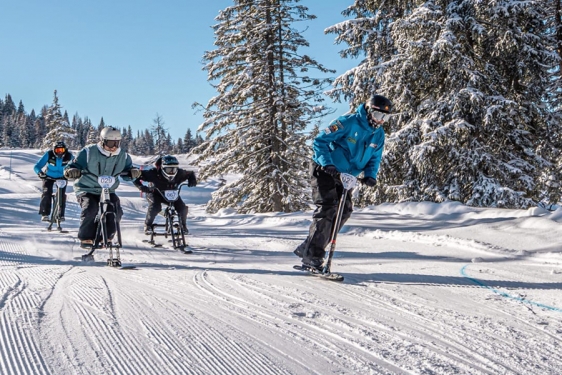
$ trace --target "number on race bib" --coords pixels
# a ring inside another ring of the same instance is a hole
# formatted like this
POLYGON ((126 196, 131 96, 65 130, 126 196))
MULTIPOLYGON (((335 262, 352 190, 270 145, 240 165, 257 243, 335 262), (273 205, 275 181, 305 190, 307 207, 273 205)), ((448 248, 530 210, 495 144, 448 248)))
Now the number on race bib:
POLYGON ((164 193, 164 197, 169 201, 176 201, 178 198, 179 194, 177 190, 165 190, 164 193))
POLYGON ((355 176, 348 174, 344 173, 340 173, 340 178, 345 189, 349 190, 355 187, 357 183, 357 179, 355 176))
POLYGON ((115 177, 111 176, 104 175, 98 177, 98 182, 101 187, 105 189, 109 189, 110 188, 114 185, 115 181, 115 177))

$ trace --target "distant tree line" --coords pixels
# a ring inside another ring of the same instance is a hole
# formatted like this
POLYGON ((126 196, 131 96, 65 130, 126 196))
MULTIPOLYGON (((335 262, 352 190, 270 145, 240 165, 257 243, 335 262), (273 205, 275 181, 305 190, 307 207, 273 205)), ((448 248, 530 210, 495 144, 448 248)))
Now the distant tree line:
MULTIPOLYGON (((82 117, 77 113, 73 115, 71 121, 66 110, 62 111, 62 107, 58 102, 57 92, 55 90, 53 102, 50 106, 44 105, 38 115, 33 108, 30 113, 26 112, 22 101, 16 106, 10 94, 6 94, 4 99, 0 99, 0 147, 17 148, 36 148, 44 150, 52 147, 53 143, 60 140, 65 141, 70 149, 80 149, 86 145, 98 142, 100 132, 106 126, 103 116, 98 124, 94 125, 89 117, 82 117)), ((174 141, 164 125, 163 117, 157 114, 151 127, 143 130, 137 130, 135 135, 130 125, 121 129, 123 137, 121 147, 132 154, 142 156, 171 153, 176 154, 188 153, 191 149, 203 142, 201 136, 192 134, 191 130, 187 129, 185 136, 174 141)))

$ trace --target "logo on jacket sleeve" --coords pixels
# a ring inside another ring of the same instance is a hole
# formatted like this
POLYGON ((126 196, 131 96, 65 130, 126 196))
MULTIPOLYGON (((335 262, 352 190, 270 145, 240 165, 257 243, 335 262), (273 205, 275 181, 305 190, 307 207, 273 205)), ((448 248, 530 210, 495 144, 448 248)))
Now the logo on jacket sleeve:
POLYGON ((339 120, 337 120, 324 130, 324 131, 326 134, 330 134, 330 133, 338 131, 339 129, 343 129, 344 127, 339 120))

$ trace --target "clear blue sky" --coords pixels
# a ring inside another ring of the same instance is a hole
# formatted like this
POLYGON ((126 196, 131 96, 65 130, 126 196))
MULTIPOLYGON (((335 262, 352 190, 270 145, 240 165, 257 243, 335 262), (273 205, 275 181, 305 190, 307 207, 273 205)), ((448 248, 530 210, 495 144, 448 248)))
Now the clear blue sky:
MULTIPOLYGON (((214 34, 211 28, 219 11, 233 4, 231 0, 194 1, 190 0, 110 0, 83 1, 71 0, 0 0, 0 96, 11 94, 16 106, 21 99, 28 114, 33 108, 37 113, 42 106, 52 104, 54 89, 58 92, 59 102, 71 117, 76 113, 91 120, 97 126, 102 116, 106 124, 122 127, 131 125, 134 131, 152 126, 156 113, 161 115, 174 140, 184 135, 188 127, 194 132, 202 121, 201 113, 196 113, 190 106, 195 101, 205 104, 216 93, 209 84, 201 63, 204 51, 213 50, 214 34)), ((303 0, 299 4, 309 7, 309 13, 318 17, 303 34, 311 46, 302 50, 327 67, 336 70, 335 76, 358 64, 357 60, 341 59, 337 53, 343 47, 334 44, 334 34, 324 35, 323 29, 346 19, 340 13, 353 1, 303 0)), ((333 104, 337 112, 332 117, 347 109, 347 105, 333 104)), ((299 22, 297 27, 304 28, 306 24, 299 22)))

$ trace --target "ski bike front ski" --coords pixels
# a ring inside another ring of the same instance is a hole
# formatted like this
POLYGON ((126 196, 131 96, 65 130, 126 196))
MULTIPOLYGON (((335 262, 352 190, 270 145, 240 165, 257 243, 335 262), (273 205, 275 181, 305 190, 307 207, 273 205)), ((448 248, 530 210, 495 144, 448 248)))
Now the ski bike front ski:
POLYGON ((327 280, 340 282, 344 280, 344 276, 336 273, 323 273, 320 271, 313 268, 308 267, 301 265, 294 265, 293 268, 297 270, 305 272, 310 275, 319 277, 327 280))

